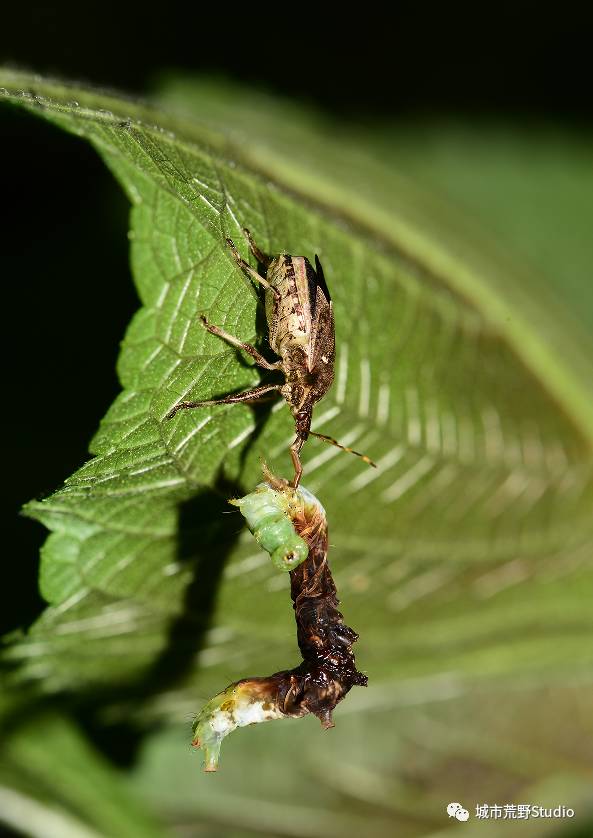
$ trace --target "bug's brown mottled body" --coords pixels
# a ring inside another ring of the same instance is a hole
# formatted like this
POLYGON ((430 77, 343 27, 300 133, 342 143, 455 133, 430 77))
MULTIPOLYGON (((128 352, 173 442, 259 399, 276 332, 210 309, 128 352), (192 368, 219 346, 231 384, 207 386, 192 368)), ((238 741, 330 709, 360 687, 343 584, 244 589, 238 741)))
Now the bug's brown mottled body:
MULTIPOLYGON (((334 376, 335 346, 335 331, 332 304, 319 259, 315 255, 315 269, 306 257, 283 254, 273 258, 263 253, 254 242, 249 231, 245 230, 251 251, 265 271, 265 278, 242 259, 231 240, 226 240, 239 266, 265 288, 265 309, 269 333, 268 338, 270 347, 281 360, 270 363, 252 346, 239 340, 201 318, 206 329, 251 355, 259 366, 265 369, 280 371, 285 375, 285 384, 263 385, 235 395, 216 400, 178 403, 168 414, 169 419, 180 409, 252 401, 271 391, 279 391, 288 403, 295 421, 296 437, 290 448, 295 473, 292 485, 298 487, 302 473, 300 452, 310 433, 343 449, 333 438, 310 431, 313 405, 322 398, 331 386, 334 376)), ((357 454, 370 464, 375 465, 366 456, 357 454)))
POLYGON ((332 305, 319 261, 316 256, 316 271, 307 258, 284 254, 269 263, 266 278, 279 294, 266 289, 266 313, 269 329, 269 342, 272 349, 281 359, 281 367, 286 379, 281 391, 293 414, 297 436, 290 448, 295 470, 294 486, 298 485, 302 471, 299 453, 310 432, 313 406, 330 388, 334 377, 335 335, 332 305))

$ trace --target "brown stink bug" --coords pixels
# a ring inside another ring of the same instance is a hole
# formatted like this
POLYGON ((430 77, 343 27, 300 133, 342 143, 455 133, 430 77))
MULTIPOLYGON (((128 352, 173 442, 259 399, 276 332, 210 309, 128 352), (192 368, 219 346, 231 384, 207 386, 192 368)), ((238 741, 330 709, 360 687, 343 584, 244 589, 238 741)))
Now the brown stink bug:
POLYGON ((335 333, 332 304, 319 259, 315 255, 315 270, 306 257, 283 254, 273 257, 264 254, 256 245, 249 231, 244 229, 251 252, 265 271, 265 278, 252 268, 239 254, 230 238, 227 242, 236 261, 243 271, 265 288, 265 309, 269 332, 269 346, 281 359, 271 364, 252 345, 243 342, 201 317, 204 328, 251 355, 259 366, 267 370, 283 372, 285 384, 265 384, 244 392, 214 400, 180 402, 166 416, 171 419, 179 410, 209 406, 216 404, 231 404, 256 400, 270 391, 279 391, 288 403, 295 421, 296 437, 290 448, 295 472, 292 487, 298 487, 303 470, 299 454, 309 435, 313 435, 360 457, 371 465, 376 466, 369 458, 340 444, 334 438, 310 431, 313 405, 323 397, 334 381, 335 333))

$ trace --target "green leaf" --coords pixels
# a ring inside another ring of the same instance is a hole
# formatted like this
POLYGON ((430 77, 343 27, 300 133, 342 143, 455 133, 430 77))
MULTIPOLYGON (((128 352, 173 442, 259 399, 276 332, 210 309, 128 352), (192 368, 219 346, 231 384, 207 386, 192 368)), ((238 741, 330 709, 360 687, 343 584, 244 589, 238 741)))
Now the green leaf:
MULTIPOLYGON (((295 658, 294 632, 285 579, 276 575, 226 504, 227 496, 251 489, 258 481, 261 455, 281 474, 288 474, 292 424, 285 406, 264 413, 240 406, 181 413, 171 422, 163 417, 180 398, 217 396, 258 382, 253 365, 199 327, 199 313, 245 340, 257 339, 257 295, 229 255, 223 238, 230 234, 245 253, 239 230, 246 225, 266 251, 320 256, 334 301, 337 332, 336 384, 317 409, 314 427, 368 453, 380 465, 376 471, 314 440, 306 445, 304 483, 324 502, 331 526, 333 563, 347 621, 361 632, 357 656, 371 683, 450 671, 488 679, 526 670, 543 679, 591 665, 590 632, 593 397, 588 386, 592 355, 563 315, 546 310, 521 269, 491 267, 489 249, 483 253, 451 224, 438 233, 443 213, 408 188, 393 196, 398 174, 367 160, 354 168, 354 149, 344 142, 344 159, 314 127, 283 122, 267 141, 224 134, 192 117, 168 114, 121 98, 4 71, 5 98, 90 141, 131 198, 131 263, 142 306, 127 329, 118 366, 122 390, 90 444, 94 457, 49 499, 29 505, 28 512, 53 530, 43 551, 41 582, 50 606, 24 639, 8 649, 19 678, 31 679, 43 692, 141 683, 154 700, 139 710, 179 718, 235 677, 281 669, 295 658)), ((240 124, 241 101, 227 101, 224 125, 240 124)), ((269 126, 277 116, 263 107, 258 115, 269 126)))

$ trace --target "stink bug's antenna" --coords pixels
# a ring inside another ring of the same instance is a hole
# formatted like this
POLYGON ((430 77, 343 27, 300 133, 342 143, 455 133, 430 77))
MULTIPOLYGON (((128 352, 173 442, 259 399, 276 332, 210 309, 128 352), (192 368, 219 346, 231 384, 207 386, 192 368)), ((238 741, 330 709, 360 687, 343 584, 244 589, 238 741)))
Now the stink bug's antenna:
POLYGON ((351 453, 361 458, 364 462, 377 469, 377 464, 368 457, 368 456, 356 451, 349 447, 342 445, 334 438, 326 435, 311 431, 309 431, 309 434, 325 441, 349 453, 351 453))

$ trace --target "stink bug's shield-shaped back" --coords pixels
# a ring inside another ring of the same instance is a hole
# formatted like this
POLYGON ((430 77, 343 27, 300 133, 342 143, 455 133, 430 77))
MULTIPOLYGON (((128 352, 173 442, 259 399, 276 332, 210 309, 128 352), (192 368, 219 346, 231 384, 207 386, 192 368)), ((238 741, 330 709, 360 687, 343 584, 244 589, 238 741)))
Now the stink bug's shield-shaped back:
POLYGON ((179 409, 204 407, 216 404, 231 404, 256 400, 273 391, 279 392, 287 401, 295 421, 296 438, 289 448, 295 471, 292 487, 298 487, 302 473, 300 450, 310 434, 357 455, 371 465, 375 465, 368 457, 341 445, 333 438, 310 430, 313 406, 324 396, 334 380, 335 338, 332 302, 319 259, 315 255, 315 270, 307 258, 285 254, 270 258, 258 248, 248 231, 245 231, 252 253, 266 270, 266 277, 262 276, 241 257, 230 238, 227 242, 236 261, 243 271, 264 288, 270 347, 280 360, 271 363, 252 345, 233 336, 201 317, 204 327, 233 346, 249 354, 262 369, 283 373, 285 384, 272 383, 264 384, 244 392, 213 400, 179 402, 166 416, 171 419, 179 409))

